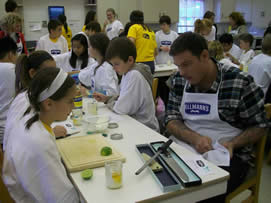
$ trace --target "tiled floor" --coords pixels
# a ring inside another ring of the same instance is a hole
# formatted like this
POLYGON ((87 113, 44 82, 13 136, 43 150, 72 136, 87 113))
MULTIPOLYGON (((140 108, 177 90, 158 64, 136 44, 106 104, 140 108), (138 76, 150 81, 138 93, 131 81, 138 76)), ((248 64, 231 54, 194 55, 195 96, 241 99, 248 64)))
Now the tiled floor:
MULTIPOLYGON (((271 165, 267 165, 265 161, 264 164, 262 171, 261 183, 260 190, 259 199, 259 203, 267 203, 271 202, 270 196, 271 188, 271 165)), ((244 191, 246 192, 242 193, 230 202, 233 203, 239 203, 243 200, 249 195, 249 191, 244 191)))

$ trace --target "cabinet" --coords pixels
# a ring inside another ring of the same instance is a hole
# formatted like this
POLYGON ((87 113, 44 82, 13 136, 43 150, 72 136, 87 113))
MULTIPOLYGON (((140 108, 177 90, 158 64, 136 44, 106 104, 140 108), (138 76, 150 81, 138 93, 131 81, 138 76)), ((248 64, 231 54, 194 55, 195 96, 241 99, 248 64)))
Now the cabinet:
POLYGON ((159 17, 162 15, 166 15, 170 16, 172 23, 180 21, 179 20, 179 0, 167 0, 169 1, 161 0, 141 0, 142 11, 144 12, 144 21, 147 23, 158 23, 159 21, 159 17))
POLYGON ((88 11, 92 10, 96 12, 97 12, 97 0, 84 0, 85 13, 85 17, 87 15, 88 11))

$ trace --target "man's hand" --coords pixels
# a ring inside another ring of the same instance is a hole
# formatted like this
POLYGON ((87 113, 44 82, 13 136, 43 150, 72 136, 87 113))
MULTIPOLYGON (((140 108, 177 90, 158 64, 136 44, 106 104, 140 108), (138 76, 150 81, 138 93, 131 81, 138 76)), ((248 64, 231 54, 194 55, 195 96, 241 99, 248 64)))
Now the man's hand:
POLYGON ((107 101, 108 98, 109 97, 105 95, 97 92, 95 92, 94 91, 93 96, 96 100, 100 102, 104 102, 107 101))
POLYGON ((55 135, 56 139, 58 137, 65 137, 67 133, 67 131, 65 127, 61 126, 55 126, 53 129, 53 131, 55 135))
POLYGON ((212 146, 212 142, 211 138, 210 138, 206 136, 199 136, 196 140, 194 144, 194 147, 197 151, 198 152, 202 154, 213 149, 212 146))
POLYGON ((233 150, 234 148, 233 144, 229 141, 227 141, 220 144, 225 147, 227 150, 228 148, 228 150, 230 154, 230 158, 232 158, 233 154, 233 150))

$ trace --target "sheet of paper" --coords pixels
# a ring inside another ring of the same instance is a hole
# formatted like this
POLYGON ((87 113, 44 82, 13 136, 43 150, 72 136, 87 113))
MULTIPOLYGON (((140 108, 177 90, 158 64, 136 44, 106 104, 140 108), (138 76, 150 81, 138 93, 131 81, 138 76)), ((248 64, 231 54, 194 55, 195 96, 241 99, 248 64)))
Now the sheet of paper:
POLYGON ((181 157, 188 166, 198 175, 202 177, 203 176, 209 175, 214 173, 210 168, 208 165, 208 163, 202 156, 198 155, 192 155, 188 156, 181 156, 181 157))
POLYGON ((66 128, 67 132, 67 134, 72 134, 78 132, 80 132, 80 129, 77 127, 73 125, 72 121, 68 120, 64 121, 58 122, 54 122, 52 125, 52 129, 53 128, 58 125, 60 126, 64 126, 66 128))

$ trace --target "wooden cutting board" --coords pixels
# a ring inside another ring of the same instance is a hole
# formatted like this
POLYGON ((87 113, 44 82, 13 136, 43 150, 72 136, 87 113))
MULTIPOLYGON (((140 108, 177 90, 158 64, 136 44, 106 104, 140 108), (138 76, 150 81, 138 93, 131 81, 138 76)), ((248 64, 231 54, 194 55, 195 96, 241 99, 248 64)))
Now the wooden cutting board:
POLYGON ((104 166, 106 161, 120 160, 125 162, 125 157, 119 152, 100 134, 93 134, 91 135, 74 137, 70 138, 57 140, 57 145, 63 160, 67 167, 70 172, 74 172, 83 170, 89 168, 94 168, 104 166), (112 148, 112 154, 108 156, 101 156, 100 151, 104 146, 108 146, 112 148))

